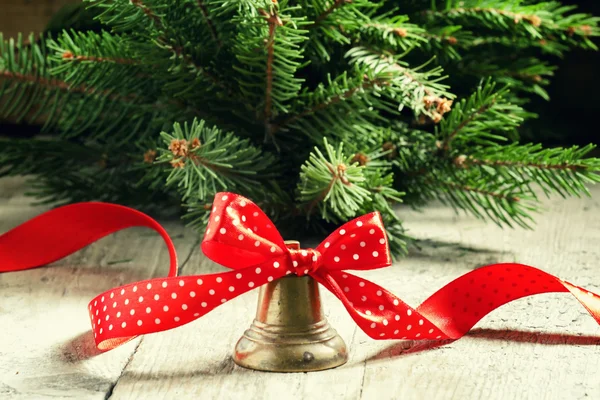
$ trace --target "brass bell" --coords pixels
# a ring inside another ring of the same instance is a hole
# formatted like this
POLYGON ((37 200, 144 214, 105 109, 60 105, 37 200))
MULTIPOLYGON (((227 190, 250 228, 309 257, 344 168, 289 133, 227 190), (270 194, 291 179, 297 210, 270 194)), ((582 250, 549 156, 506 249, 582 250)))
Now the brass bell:
MULTIPOLYGON (((233 358, 236 364, 249 369, 276 372, 302 372, 324 370, 342 365, 348 361, 348 353, 344 341, 329 324, 324 316, 318 284, 312 277, 290 275, 264 285, 260 289, 256 316, 251 326, 237 342, 233 358)), ((299 241, 285 241, 288 248, 299 249, 299 241)))

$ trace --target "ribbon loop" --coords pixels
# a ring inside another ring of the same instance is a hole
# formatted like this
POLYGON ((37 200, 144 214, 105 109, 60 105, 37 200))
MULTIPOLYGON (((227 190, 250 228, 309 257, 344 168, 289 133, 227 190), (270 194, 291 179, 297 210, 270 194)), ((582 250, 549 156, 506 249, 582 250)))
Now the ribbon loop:
POLYGON ((49 211, 0 236, 0 272, 25 270, 58 260, 111 233, 134 226, 143 226, 156 230, 166 242, 171 258, 169 277, 136 282, 101 293, 90 302, 88 310, 97 347, 103 350, 110 350, 138 335, 172 329, 197 319, 241 294, 290 274, 301 276, 310 275, 338 297, 360 328, 374 339, 458 339, 476 324, 481 318, 504 304, 523 297, 544 293, 571 292, 596 320, 600 323, 600 296, 532 267, 519 264, 496 264, 474 270, 447 284, 414 309, 381 286, 346 271, 389 267, 392 262, 383 221, 378 213, 370 213, 348 222, 331 234, 315 249, 299 249, 297 243, 286 243, 268 217, 251 201, 233 193, 217 193, 201 249, 208 258, 233 270, 215 274, 177 277, 177 259, 173 244, 164 229, 153 219, 133 209, 105 203, 79 203, 49 211))
POLYGON ((289 249, 290 255, 292 260, 292 264, 294 268, 293 272, 298 276, 310 275, 314 273, 321 267, 322 263, 322 256, 320 252, 315 249, 309 248, 307 249, 289 249))

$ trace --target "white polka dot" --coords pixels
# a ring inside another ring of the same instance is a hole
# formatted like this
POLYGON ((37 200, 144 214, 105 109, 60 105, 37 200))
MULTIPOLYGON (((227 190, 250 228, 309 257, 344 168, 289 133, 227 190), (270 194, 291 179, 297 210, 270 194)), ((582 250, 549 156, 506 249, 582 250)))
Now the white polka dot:
POLYGON ((420 321, 419 319, 419 325, 423 325, 424 323, 425 322, 421 319, 420 321))
POLYGON ((97 316, 99 312, 99 310, 96 310, 95 315, 97 316))
POLYGON ((216 280, 217 283, 221 283, 223 281, 222 277, 217 277, 216 280))
POLYGON ((407 315, 410 316, 412 315, 412 310, 408 309, 410 310, 407 310, 407 315))
POLYGON ((398 299, 394 299, 393 304, 396 306, 400 305, 399 304, 399 300, 398 299))
POLYGON ((155 319, 155 324, 160 324, 161 320, 158 318, 155 319))
POLYGON ((125 305, 129 304, 129 299, 126 299, 124 303, 125 305))
POLYGON ((318 257, 315 253, 312 257, 312 261, 315 262, 317 261, 318 257))
POLYGON ((151 308, 149 307, 146 308, 146 313, 150 314, 149 313, 151 312, 151 308))
POLYGON ((179 286, 183 287, 185 283, 183 282, 185 281, 181 280, 179 282, 179 286))
POLYGON ((274 269, 275 268, 279 268, 280 265, 279 262, 275 261, 273 264, 274 269))
POLYGON ((330 243, 328 242, 327 241, 324 245, 325 248, 329 248, 330 247, 330 243))
POLYGON ((110 294, 110 298, 114 298, 114 292, 110 294))
POLYGON ((261 268, 257 267, 255 270, 255 272, 256 274, 260 274, 261 272, 261 268))
POLYGON ((361 247, 365 247, 366 245, 367 244, 363 241, 361 241, 360 244, 361 247))
POLYGON ((369 233, 372 234, 376 233, 375 232, 375 229, 370 229, 369 233))
POLYGON ((273 245, 270 249, 271 252, 275 252, 276 250, 276 249, 273 245))
POLYGON ((382 305, 381 305, 378 307, 380 311, 383 311, 384 310, 384 306, 382 305))
POLYGON ((363 225, 362 221, 357 221, 356 224, 358 227, 364 226, 363 225))
POLYGON ((345 250, 347 248, 346 245, 343 244, 339 247, 343 250, 345 250))
POLYGON ((229 198, 227 197, 229 196, 225 195, 223 196, 222 197, 222 201, 225 201, 229 198))
POLYGON ((377 296, 382 296, 382 294, 383 294, 381 290, 379 290, 376 292, 377 296))
POLYGON ((238 240, 240 240, 240 241, 244 239, 244 237, 241 233, 239 236, 238 234, 238 240))
POLYGON ((192 297, 192 298, 196 296, 196 293, 193 291, 190 292, 190 297, 192 297))
POLYGON ((98 300, 94 301, 94 306, 97 306, 97 301, 98 300))
POLYGON ((198 313, 194 313, 194 317, 198 317, 200 314, 198 313))
POLYGON ((398 334, 399 332, 399 330, 395 330, 394 333, 394 334, 398 334))
POLYGON ((183 310, 187 310, 188 308, 187 304, 182 304, 182 306, 181 306, 183 310))
POLYGON ((237 279, 241 279, 242 278, 242 274, 241 273, 237 273, 236 276, 237 279))
POLYGON ((221 298, 221 303, 224 303, 228 300, 224 298, 222 300, 221 298))
POLYGON ((141 326, 142 324, 142 320, 138 320, 137 323, 138 326, 141 326))
POLYGON ((441 337, 441 335, 440 335, 436 337, 436 339, 440 339, 441 337))
POLYGON ((378 257, 379 253, 377 251, 373 251, 372 253, 373 257, 378 257))
POLYGON ((101 319, 98 319, 97 322, 97 324, 101 324, 101 319))
POLYGON ((218 222, 220 220, 220 216, 215 216, 214 220, 216 221, 214 222, 218 222))
POLYGON ((230 286, 229 289, 230 292, 232 292, 236 289, 232 286, 230 286))
POLYGON ((373 328, 377 327, 376 326, 376 323, 372 322, 374 323, 371 323, 370 327, 373 328))
POLYGON ((344 287, 344 292, 346 292, 346 293, 350 291, 349 287, 344 287))
POLYGON ((342 276, 344 279, 348 278, 348 275, 347 274, 343 274, 342 276))
POLYGON ((146 287, 147 287, 148 290, 152 288, 152 284, 150 283, 148 283, 146 287))
POLYGON ((429 334, 433 333, 434 329, 430 329, 428 332, 429 334))
POLYGON ((215 294, 215 290, 211 289, 210 288, 209 293, 210 295, 214 295, 215 294))
POLYGON ((202 302, 201 305, 204 309, 205 308, 207 307, 207 303, 206 302, 202 302))
POLYGON ((220 231, 218 231, 222 234, 225 234, 226 233, 226 229, 224 228, 220 228, 220 231))
POLYGON ((123 322, 121 325, 122 328, 125 328, 126 326, 126 322, 123 322))
POLYGON ((267 282, 272 282, 273 281, 273 277, 271 276, 269 276, 267 280, 269 281, 267 282))
POLYGON ((101 335, 103 332, 103 328, 101 328, 99 332, 101 335))
POLYGON ((138 299, 138 300, 140 303, 143 302, 144 299, 143 296, 140 296, 138 299))
POLYGON ((240 202, 240 206, 242 207, 245 207, 247 204, 245 200, 243 200, 240 202))
POLYGON ((103 311, 106 311, 107 307, 106 304, 103 308, 103 311))
POLYGON ((383 238, 382 237, 379 241, 380 244, 385 244, 385 239, 383 238))
POLYGON ((407 330, 411 330, 412 329, 412 325, 408 325, 406 328, 407 330))
POLYGON ((363 281, 359 282, 359 286, 362 287, 366 286, 365 285, 365 282, 361 282, 363 281))
POLYGON ((381 322, 383 322, 383 325, 387 326, 388 324, 388 323, 387 319, 385 319, 381 322))
POLYGON ((120 293, 122 296, 125 292, 125 291, 123 288, 120 293))
POLYGON ((302 250, 301 253, 303 257, 306 257, 308 253, 307 254, 307 250, 302 250))
POLYGON ((111 323, 109 326, 109 330, 112 330, 113 329, 113 325, 111 323))
MULTIPOLYGON (((104 298, 105 300, 104 296, 102 296, 101 301, 102 302, 104 302, 104 298)), ((137 290, 137 286, 136 286, 134 291, 137 290)))
POLYGON ((309 270, 307 269, 305 269, 303 273, 306 275, 308 274, 309 270))
POLYGON ((175 318, 174 316, 174 321, 177 322, 181 321, 180 320, 180 317, 176 316, 175 318))
MULTIPOLYGON (((202 285, 203 284, 203 280, 202 279, 198 279, 197 282, 198 285, 202 285)), ((163 285, 163 287, 166 287, 166 285, 163 285)))
MULTIPOLYGON (((163 282, 162 283, 162 287, 165 288, 167 287, 167 282, 165 281, 163 282)), ((200 279, 199 281, 201 281, 200 279)))
POLYGON ((260 244, 260 243, 257 239, 257 242, 256 240, 254 244, 257 248, 260 244))
POLYGON ((116 308, 117 304, 117 302, 114 302, 113 304, 113 308, 116 308))
POLYGON ((169 308, 166 304, 164 307, 163 305, 163 311, 166 312, 170 309, 169 308))
POLYGON ((253 215, 255 217, 256 217, 260 214, 258 212, 254 212, 253 215))
POLYGON ((110 317, 111 316, 107 315, 106 316, 105 320, 108 321, 110 317))
POLYGON ((250 288, 254 287, 255 283, 254 285, 254 282, 249 282, 248 285, 250 288))
POLYGON ((240 224, 238 223, 240 223, 238 219, 234 219, 232 222, 233 225, 236 226, 240 224))
POLYGON ((397 321, 401 320, 400 319, 400 315, 395 315, 394 319, 397 321))
POLYGON ((367 299, 367 297, 366 296, 362 296, 361 299, 364 303, 367 299))
POLYGON ((342 229, 339 231, 340 235, 344 235, 346 233, 345 229, 342 229))
POLYGON ((154 300, 159 300, 160 296, 157 294, 154 295, 154 300))
POLYGON ((171 296, 174 300, 175 299, 177 298, 177 294, 176 293, 172 293, 171 296))
POLYGON ((335 258, 334 256, 334 261, 337 262, 341 261, 340 260, 340 259, 337 255, 335 258))
POLYGON ((352 238, 356 237, 356 234, 351 234, 350 237, 352 238))
POLYGON ((293 266, 296 267, 298 266, 298 262, 297 261, 293 261, 293 266))
POLYGON ((366 310, 365 313, 367 315, 372 315, 371 311, 370 310, 366 310))
POLYGON ((245 220, 247 220, 245 216, 242 216, 242 221, 245 222, 247 221, 245 220))
POLYGON ((133 309, 130 310, 130 315, 134 315, 135 314, 135 310, 133 309))
POLYGON ((359 255, 358 254, 354 254, 353 257, 354 260, 358 260, 359 259, 359 255))

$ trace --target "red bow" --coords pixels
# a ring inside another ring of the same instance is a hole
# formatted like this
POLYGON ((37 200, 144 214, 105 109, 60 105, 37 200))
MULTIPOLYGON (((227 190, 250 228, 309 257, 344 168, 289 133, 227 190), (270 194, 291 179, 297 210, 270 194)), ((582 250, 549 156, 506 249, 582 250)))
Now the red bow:
POLYGON ((251 201, 233 193, 218 193, 201 248, 208 258, 233 270, 217 274, 177 277, 177 259, 173 243, 160 225, 148 216, 126 207, 102 203, 82 203, 61 207, 43 214, 0 236, 0 272, 28 269, 58 260, 111 233, 133 226, 146 226, 159 232, 167 244, 171 259, 169 277, 146 280, 113 289, 99 295, 89 303, 89 312, 97 347, 104 350, 112 349, 138 335, 168 330, 193 321, 236 296, 289 274, 310 275, 338 297, 361 329, 374 339, 458 339, 485 315, 504 304, 521 297, 548 292, 571 292, 600 323, 600 297, 594 294, 535 268, 519 264, 498 264, 480 268, 458 278, 435 293, 415 310, 388 291, 372 282, 344 271, 382 268, 392 264, 384 228, 379 213, 367 214, 341 226, 315 249, 289 249, 270 219, 251 201))

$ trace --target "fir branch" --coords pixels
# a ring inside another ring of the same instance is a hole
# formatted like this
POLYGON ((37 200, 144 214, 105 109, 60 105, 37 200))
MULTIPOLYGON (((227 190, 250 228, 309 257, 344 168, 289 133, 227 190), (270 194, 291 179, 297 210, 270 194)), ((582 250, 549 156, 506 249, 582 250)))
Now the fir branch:
POLYGON ((267 49, 266 72, 265 108, 264 112, 265 124, 267 125, 271 118, 272 104, 273 69, 274 54, 275 36, 277 27, 283 26, 283 24, 274 8, 271 14, 261 9, 259 11, 267 21, 269 30, 266 42, 267 49))
POLYGON ((210 17, 208 9, 204 3, 204 0, 196 0, 196 4, 201 11, 205 19, 210 31, 212 38, 216 42, 220 48, 223 44, 218 34, 214 23, 210 17))
POLYGON ((323 21, 332 13, 339 8, 340 8, 346 4, 348 4, 352 2, 352 0, 335 0, 330 6, 317 16, 312 24, 308 26, 310 28, 318 25, 323 21))

